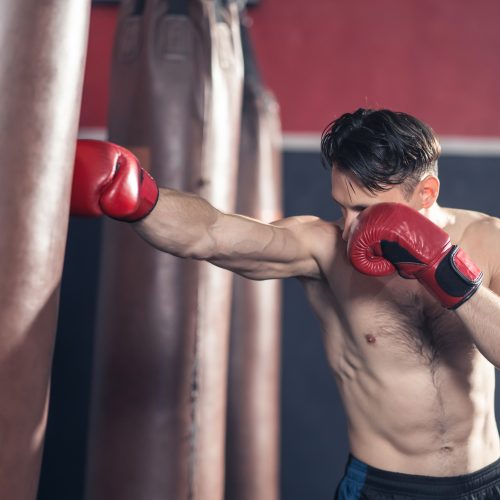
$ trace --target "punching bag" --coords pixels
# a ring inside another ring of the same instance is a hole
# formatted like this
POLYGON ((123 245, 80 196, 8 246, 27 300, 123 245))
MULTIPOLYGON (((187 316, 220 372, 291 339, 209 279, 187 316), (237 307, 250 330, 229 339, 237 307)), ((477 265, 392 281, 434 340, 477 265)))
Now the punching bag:
MULTIPOLYGON (((235 280, 231 335, 226 472, 226 500, 279 500, 279 406, 281 327, 281 284, 280 280, 253 281, 237 276, 235 280)), ((268 223, 282 218, 281 131, 278 106, 274 98, 263 86, 257 67, 246 28, 242 26, 242 37, 245 68, 244 92, 239 159, 238 194, 237 212, 268 223)))
MULTIPOLYGON (((213 423, 204 416, 204 397, 208 397, 211 405, 226 405, 205 381, 213 377, 211 370, 225 370, 219 364, 220 354, 200 347, 205 331, 200 325, 205 316, 200 313, 200 289, 203 273, 201 263, 178 259, 151 248, 125 224, 107 220, 104 225, 97 333, 95 356, 86 497, 93 500, 114 498, 127 499, 220 499, 222 490, 201 479, 208 477, 219 484, 223 482, 223 440, 214 430, 213 423), (211 460, 203 460, 200 455, 207 452, 207 442, 211 460), (213 455, 222 457, 218 462, 213 460, 213 455), (204 474, 203 467, 211 469, 204 474)), ((110 140, 131 149, 161 185, 196 193, 215 182, 208 158, 221 148, 212 138, 219 106, 225 121, 232 104, 231 89, 214 90, 215 86, 226 85, 214 68, 213 58, 218 61, 215 2, 195 0, 124 1, 120 13, 113 55, 109 125, 110 140)), ((241 58, 237 50, 229 51, 230 72, 241 58)), ((219 199, 222 207, 234 198, 233 190, 225 188, 230 195, 219 199)), ((236 168, 236 161, 231 165, 226 161, 226 169, 236 168)), ((232 173, 223 177, 234 183, 232 173)), ((224 338, 223 326, 215 325, 224 338)), ((226 137, 225 149, 231 137, 226 137)))
MULTIPOLYGON (((166 498, 189 499, 189 463, 191 454, 192 408, 191 400, 197 279, 197 266, 154 249, 137 236, 127 224, 105 219, 104 225, 94 374, 93 381, 86 498, 96 500, 113 498, 158 500, 166 498)), ((183 190, 192 190, 193 182, 189 167, 200 164, 204 121, 203 101, 208 71, 199 61, 206 50, 204 42, 209 36, 209 23, 202 18, 193 20, 185 2, 152 1, 123 1, 119 18, 113 54, 109 118, 109 139, 131 149, 160 184, 183 190)))
POLYGON ((0 184, 0 222, 2 234, 0 248, 0 499, 31 500, 36 498, 46 423, 52 357, 58 310, 58 300, 69 214, 69 199, 81 97, 90 5, 89 0, 76 0, 71 2, 22 0, 5 0, 1 5, 0 38, 2 53, 0 60, 0 145, 1 149, 0 184))
MULTIPOLYGON (((198 309, 196 331, 196 357, 195 383, 198 390, 198 402, 196 406, 195 423, 202 430, 197 437, 194 458, 194 476, 195 498, 213 500, 222 499, 224 494, 225 432, 227 392, 227 372, 233 275, 229 272, 206 263, 200 263, 200 277, 198 291, 198 309)), ((239 9, 235 0, 216 0, 215 16, 212 20, 212 41, 213 47, 211 61, 212 87, 208 107, 208 125, 204 142, 199 194, 223 212, 235 212, 236 188, 243 83, 243 59, 241 47, 239 9)))

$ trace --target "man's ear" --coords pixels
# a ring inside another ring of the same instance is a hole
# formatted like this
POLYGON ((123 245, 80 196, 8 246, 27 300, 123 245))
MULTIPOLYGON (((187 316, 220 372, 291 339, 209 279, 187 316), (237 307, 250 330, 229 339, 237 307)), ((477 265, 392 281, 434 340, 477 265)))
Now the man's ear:
POLYGON ((438 198, 440 186, 440 182, 437 176, 430 174, 423 178, 418 184, 416 189, 416 193, 418 197, 418 201, 422 208, 428 208, 434 204, 438 198))

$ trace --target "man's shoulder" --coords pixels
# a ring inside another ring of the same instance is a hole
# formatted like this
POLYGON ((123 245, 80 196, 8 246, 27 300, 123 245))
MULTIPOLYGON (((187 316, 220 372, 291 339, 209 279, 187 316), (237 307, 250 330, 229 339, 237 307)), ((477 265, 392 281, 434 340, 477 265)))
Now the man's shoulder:
POLYGON ((492 236, 500 235, 500 219, 494 216, 479 211, 451 208, 444 209, 451 215, 452 222, 450 225, 451 230, 454 230, 463 236, 459 239, 471 237, 492 236))
POLYGON ((342 234, 340 226, 337 221, 330 221, 314 216, 295 216, 273 222, 273 225, 283 228, 293 233, 294 237, 300 240, 311 256, 317 263, 322 272, 330 266, 342 241, 342 234))
POLYGON ((474 260, 485 273, 486 278, 486 282, 490 282, 491 276, 496 275, 499 269, 498 254, 498 250, 500 247, 500 219, 496 217, 477 211, 466 210, 450 209, 450 213, 456 218, 455 224, 459 229, 456 239, 450 232, 453 243, 458 243, 474 260))

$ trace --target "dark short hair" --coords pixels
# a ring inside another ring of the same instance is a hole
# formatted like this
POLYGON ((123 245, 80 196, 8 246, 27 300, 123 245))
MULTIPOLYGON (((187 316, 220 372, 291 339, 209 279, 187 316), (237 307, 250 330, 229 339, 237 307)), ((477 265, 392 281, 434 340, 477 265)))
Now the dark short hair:
POLYGON ((431 128, 416 118, 408 114, 385 109, 375 110, 360 108, 354 112, 344 114, 329 124, 323 132, 321 140, 322 163, 330 168, 334 166, 340 170, 354 175, 364 187, 372 193, 389 189, 391 186, 401 184, 407 196, 410 196, 424 173, 428 172, 437 175, 437 160, 441 152, 439 141, 431 128))

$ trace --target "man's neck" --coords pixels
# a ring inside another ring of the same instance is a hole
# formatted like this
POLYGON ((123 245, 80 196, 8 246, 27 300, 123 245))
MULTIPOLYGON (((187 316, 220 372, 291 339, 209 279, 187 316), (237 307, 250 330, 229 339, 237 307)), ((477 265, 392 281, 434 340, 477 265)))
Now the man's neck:
POLYGON ((454 216, 447 211, 447 210, 440 207, 437 203, 433 203, 430 207, 420 210, 420 213, 426 217, 439 227, 443 228, 453 222, 454 216))

